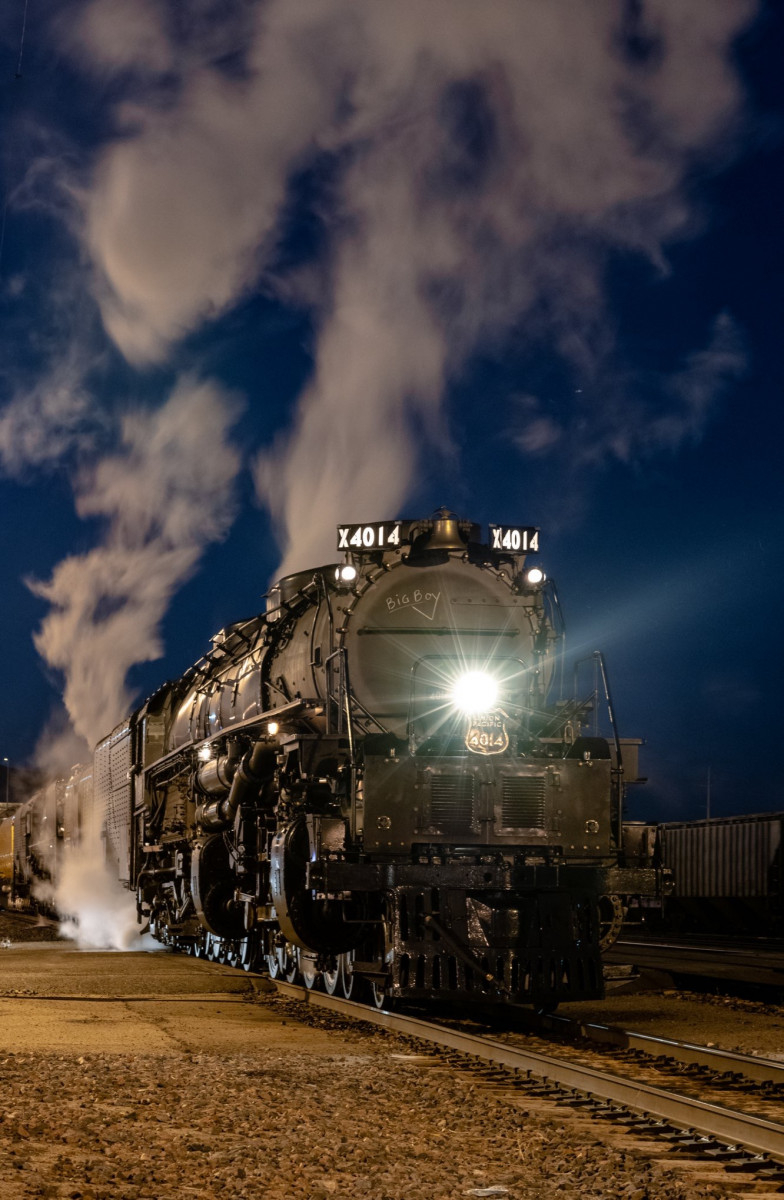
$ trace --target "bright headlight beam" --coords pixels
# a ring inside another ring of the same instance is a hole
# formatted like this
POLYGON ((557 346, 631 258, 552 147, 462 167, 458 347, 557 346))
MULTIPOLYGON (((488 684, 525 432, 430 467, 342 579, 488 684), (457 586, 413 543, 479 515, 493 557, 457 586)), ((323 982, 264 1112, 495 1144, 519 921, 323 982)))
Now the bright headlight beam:
POLYGON ((452 701, 457 708, 468 714, 488 712, 496 705, 498 698, 498 685, 493 677, 482 671, 470 671, 459 677, 454 684, 451 695, 452 701))

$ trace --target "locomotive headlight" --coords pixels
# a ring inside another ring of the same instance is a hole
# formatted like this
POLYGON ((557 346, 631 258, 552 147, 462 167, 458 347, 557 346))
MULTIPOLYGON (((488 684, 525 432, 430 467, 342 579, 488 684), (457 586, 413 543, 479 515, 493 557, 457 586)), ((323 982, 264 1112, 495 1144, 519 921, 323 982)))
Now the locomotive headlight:
POLYGON ((336 569, 336 578, 339 582, 348 583, 353 582, 357 576, 357 569, 351 564, 346 564, 336 569))
POLYGON ((454 705, 463 712, 470 714, 487 712, 494 708, 498 700, 498 686, 496 680, 486 672, 480 671, 470 671, 459 677, 454 684, 451 695, 454 705))
POLYGON ((527 572, 525 578, 528 583, 535 586, 544 582, 546 577, 544 571, 537 567, 533 567, 527 572))

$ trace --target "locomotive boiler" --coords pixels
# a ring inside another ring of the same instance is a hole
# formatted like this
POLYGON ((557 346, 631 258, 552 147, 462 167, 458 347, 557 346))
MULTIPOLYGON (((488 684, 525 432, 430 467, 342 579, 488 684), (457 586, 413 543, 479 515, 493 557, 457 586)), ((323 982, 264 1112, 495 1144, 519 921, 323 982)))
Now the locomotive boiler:
POLYGON ((120 879, 137 894, 139 917, 162 943, 212 957, 350 994, 359 980, 374 999, 446 997, 544 1005, 602 995, 600 906, 610 897, 656 893, 661 883, 656 867, 624 866, 621 834, 625 748, 613 725, 608 738, 587 726, 596 699, 565 698, 554 684, 562 674, 562 624, 554 586, 526 560, 538 550, 538 529, 493 525, 485 542, 478 526, 442 509, 430 519, 340 526, 338 562, 285 577, 268 593, 266 613, 229 625, 213 639, 211 649, 182 679, 165 685, 99 744, 93 760, 94 802, 103 819, 107 849, 120 879))

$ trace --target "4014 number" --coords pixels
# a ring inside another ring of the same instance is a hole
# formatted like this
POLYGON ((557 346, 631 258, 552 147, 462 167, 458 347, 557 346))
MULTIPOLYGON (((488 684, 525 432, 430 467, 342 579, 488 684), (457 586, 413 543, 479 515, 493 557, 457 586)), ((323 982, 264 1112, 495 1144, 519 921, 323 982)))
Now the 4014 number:
POLYGON ((388 548, 398 548, 401 544, 401 523, 360 524, 338 527, 338 550, 350 550, 359 551, 382 550, 388 548))

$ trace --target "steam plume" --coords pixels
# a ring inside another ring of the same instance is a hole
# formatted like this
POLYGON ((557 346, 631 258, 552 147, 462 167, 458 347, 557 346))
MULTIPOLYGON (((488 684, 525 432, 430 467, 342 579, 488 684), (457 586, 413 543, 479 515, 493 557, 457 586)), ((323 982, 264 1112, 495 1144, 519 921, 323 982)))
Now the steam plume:
MULTIPOLYGON (((48 188, 51 212, 79 241, 78 283, 86 281, 107 334, 132 366, 150 366, 196 350, 183 339, 229 311, 260 285, 310 310, 315 334, 313 370, 290 426, 255 461, 256 488, 278 523, 286 572, 331 554, 336 521, 394 514, 411 492, 424 446, 454 454, 443 397, 477 349, 545 343, 592 383, 591 438, 583 438, 584 400, 547 406, 531 395, 518 404, 521 427, 511 433, 523 456, 561 453, 590 470, 610 457, 630 461, 699 440, 725 383, 743 367, 729 317, 719 317, 708 346, 694 348, 679 373, 639 381, 617 358, 604 274, 609 256, 620 251, 667 272, 667 248, 700 228, 687 183, 695 170, 733 152, 744 100, 730 56, 733 41, 757 12, 757 0, 485 0, 395 0, 394 4, 320 0, 175 4, 162 0, 92 0, 65 0, 49 28, 102 100, 106 120, 99 144, 86 149, 77 173, 63 169, 63 153, 44 153, 14 197, 40 211, 48 188), (302 177, 313 180, 322 241, 308 262, 286 270, 281 246, 302 177)), ((119 451, 108 452, 116 419, 87 380, 92 356, 75 336, 42 381, 20 390, 0 415, 0 460, 6 472, 75 460, 78 513, 105 522, 105 537, 92 551, 63 560, 48 581, 31 585, 52 606, 35 643, 47 661, 66 675, 65 703, 78 735, 91 743, 127 710, 127 668, 160 654, 158 626, 174 591, 193 572, 205 547, 229 529, 239 456, 228 440, 237 405, 214 385, 185 378, 159 409, 125 416, 119 451)))
POLYGON ((131 664, 155 659, 162 653, 157 629, 174 590, 190 576, 207 544, 225 535, 233 515, 232 490, 240 459, 227 434, 237 415, 237 403, 213 384, 191 380, 182 380, 160 410, 131 413, 123 420, 122 449, 84 471, 78 486, 77 505, 80 516, 104 518, 109 522, 104 542, 86 554, 68 557, 58 565, 49 581, 29 584, 53 606, 36 637, 36 647, 48 663, 65 673, 64 701, 75 730, 91 747, 127 712, 131 700, 124 681, 131 664))
POLYGON ((100 813, 93 811, 87 826, 82 828, 79 842, 69 842, 61 846, 57 862, 48 864, 55 882, 41 880, 33 887, 36 899, 54 909, 60 917, 60 932, 84 949, 153 950, 158 946, 150 936, 142 935, 137 920, 135 896, 122 886, 108 865, 100 828, 100 813))
POLYGON ((100 838, 93 836, 78 846, 69 848, 63 857, 61 873, 54 893, 56 910, 63 915, 60 924, 60 931, 83 948, 129 950, 157 948, 157 943, 147 935, 142 936, 137 920, 135 895, 122 887, 108 865, 100 838))
MULTIPOLYGON (((613 359, 613 338, 605 314, 604 270, 608 252, 621 248, 666 269, 665 247, 697 227, 685 185, 687 173, 721 146, 726 154, 742 101, 729 56, 732 41, 756 11, 754 0, 656 0, 575 5, 568 0, 437 0, 358 5, 351 0, 270 0, 264 5, 198 9, 201 19, 176 52, 170 10, 160 3, 144 37, 124 44, 121 66, 135 78, 134 103, 122 110, 122 137, 104 149, 83 201, 84 231, 106 328, 132 362, 159 360, 182 335, 229 308, 261 275, 272 273, 292 177, 325 156, 335 165, 333 186, 323 205, 326 248, 314 314, 318 332, 314 372, 290 431, 259 462, 256 482, 279 523, 287 570, 317 559, 330 548, 337 516, 395 512, 410 488, 421 445, 445 426, 441 406, 446 384, 478 347, 513 337, 544 339, 584 373, 599 379, 613 359), (151 78, 156 64, 178 78, 175 98, 163 104, 151 78), (218 62, 207 48, 219 30, 223 55, 218 62)), ((96 70, 118 69, 117 42, 92 3, 83 9, 85 37, 96 70)), ((666 405, 683 406, 664 380, 658 410, 642 414, 653 426, 648 444, 692 437, 694 425, 666 419, 666 405)), ((536 451, 553 431, 538 418, 530 439, 536 451)), ((599 422, 613 429, 596 453, 614 455, 617 422, 599 422)))

